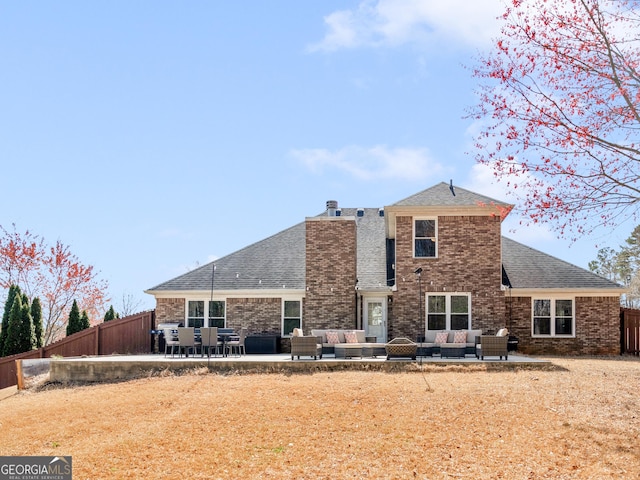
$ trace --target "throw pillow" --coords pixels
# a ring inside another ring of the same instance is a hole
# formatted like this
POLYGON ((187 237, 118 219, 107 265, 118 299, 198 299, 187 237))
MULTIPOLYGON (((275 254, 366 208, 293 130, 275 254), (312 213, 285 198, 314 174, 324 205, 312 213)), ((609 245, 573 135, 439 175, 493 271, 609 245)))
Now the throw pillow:
POLYGON ((505 328, 501 328, 503 329, 499 329, 496 335, 496 336, 500 337, 503 336, 507 336, 508 332, 509 331, 505 328))
POLYGON ((448 336, 448 332, 438 332, 436 335, 434 342, 434 343, 439 344, 443 343, 447 343, 448 336))
POLYGON ((329 332, 326 332, 327 343, 332 344, 334 344, 341 343, 337 332, 331 331, 327 331, 329 332))
POLYGON ((344 334, 346 342, 347 343, 358 343, 356 332, 352 331, 346 331, 344 334))
POLYGON ((298 337, 302 337, 303 335, 303 334, 302 330, 298 328, 295 328, 294 327, 292 336, 298 337))
POLYGON ((467 336, 467 332, 463 330, 459 331, 455 331, 454 334, 454 343, 466 343, 467 336))

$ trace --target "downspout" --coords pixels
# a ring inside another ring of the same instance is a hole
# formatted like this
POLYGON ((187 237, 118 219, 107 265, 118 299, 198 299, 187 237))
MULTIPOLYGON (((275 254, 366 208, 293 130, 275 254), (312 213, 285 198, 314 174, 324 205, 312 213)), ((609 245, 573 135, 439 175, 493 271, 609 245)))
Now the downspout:
POLYGON ((358 323, 359 325, 360 311, 361 307, 360 306, 359 297, 358 280, 356 277, 355 288, 354 286, 355 298, 355 317, 354 321, 355 325, 355 329, 358 330, 359 328, 358 323))

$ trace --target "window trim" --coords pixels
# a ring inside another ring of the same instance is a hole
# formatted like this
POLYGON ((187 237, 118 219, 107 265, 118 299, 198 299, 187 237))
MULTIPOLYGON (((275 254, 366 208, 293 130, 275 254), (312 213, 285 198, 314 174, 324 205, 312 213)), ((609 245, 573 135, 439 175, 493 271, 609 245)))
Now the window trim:
POLYGON ((548 296, 531 297, 531 334, 532 338, 576 338, 576 306, 575 297, 571 296, 558 295, 548 296), (571 321, 572 323, 572 334, 555 334, 556 320, 556 307, 555 309, 556 301, 571 301, 572 315, 571 321), (550 310, 550 334, 535 334, 535 316, 534 305, 536 300, 547 300, 551 301, 550 310))
POLYGON ((432 331, 438 331, 443 329, 430 330, 428 327, 429 303, 429 297, 434 296, 445 296, 445 330, 451 330, 451 318, 452 314, 451 307, 451 297, 460 296, 467 296, 468 308, 467 317, 468 317, 466 329, 471 329, 472 325, 472 297, 471 292, 425 292, 424 304, 425 306, 424 320, 425 332, 432 331))
POLYGON ((290 338, 293 334, 284 334, 284 325, 285 319, 289 318, 291 319, 295 317, 285 317, 285 302, 298 302, 300 307, 300 312, 299 323, 298 327, 293 328, 302 328, 303 312, 303 301, 302 296, 298 298, 282 298, 281 303, 281 336, 284 338, 290 338))
POLYGON ((413 217, 412 226, 412 242, 413 258, 426 259, 438 258, 438 217, 413 217), (435 244, 435 251, 434 256, 416 256, 416 240, 419 239, 432 239, 435 244), (429 220, 434 221, 434 229, 435 237, 416 237, 416 221, 429 220))
MULTIPOLYGON (((209 305, 210 299, 194 298, 185 298, 185 309, 184 322, 185 326, 189 326, 189 319, 192 317, 189 317, 189 302, 204 302, 204 317, 202 317, 203 326, 210 326, 209 322, 210 318, 209 311, 209 305)), ((226 327, 227 323, 227 309, 226 307, 227 303, 226 298, 222 299, 217 298, 212 301, 218 301, 223 302, 224 306, 224 312, 223 323, 226 327)), ((200 317, 193 317, 198 319, 202 318, 200 317)))

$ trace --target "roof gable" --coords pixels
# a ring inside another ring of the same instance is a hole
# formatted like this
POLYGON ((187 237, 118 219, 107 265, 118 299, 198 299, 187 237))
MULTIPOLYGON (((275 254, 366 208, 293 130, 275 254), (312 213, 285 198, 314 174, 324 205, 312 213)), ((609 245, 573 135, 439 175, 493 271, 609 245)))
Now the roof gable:
POLYGON ((442 182, 393 204, 392 206, 406 207, 409 206, 456 207, 475 207, 485 205, 494 205, 506 207, 510 207, 510 204, 482 195, 475 193, 465 189, 442 182))

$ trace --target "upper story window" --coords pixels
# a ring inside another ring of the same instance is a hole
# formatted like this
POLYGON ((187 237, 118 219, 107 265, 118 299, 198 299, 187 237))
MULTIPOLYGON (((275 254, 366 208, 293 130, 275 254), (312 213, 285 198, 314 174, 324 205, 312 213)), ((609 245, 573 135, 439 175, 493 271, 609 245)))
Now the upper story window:
POLYGON ((551 299, 533 299, 532 335, 538 337, 552 337, 556 336, 571 337, 575 335, 574 309, 573 299, 551 299))
POLYGON ((187 302, 187 311, 186 326, 191 327, 199 328, 204 326, 224 328, 225 324, 225 300, 218 300, 205 302, 204 300, 191 300, 187 302), (205 323, 205 319, 209 319, 206 325, 205 323))
POLYGON ((436 250, 437 238, 436 240, 437 223, 435 219, 414 219, 414 257, 418 258, 431 257, 436 257, 437 253, 436 250))

